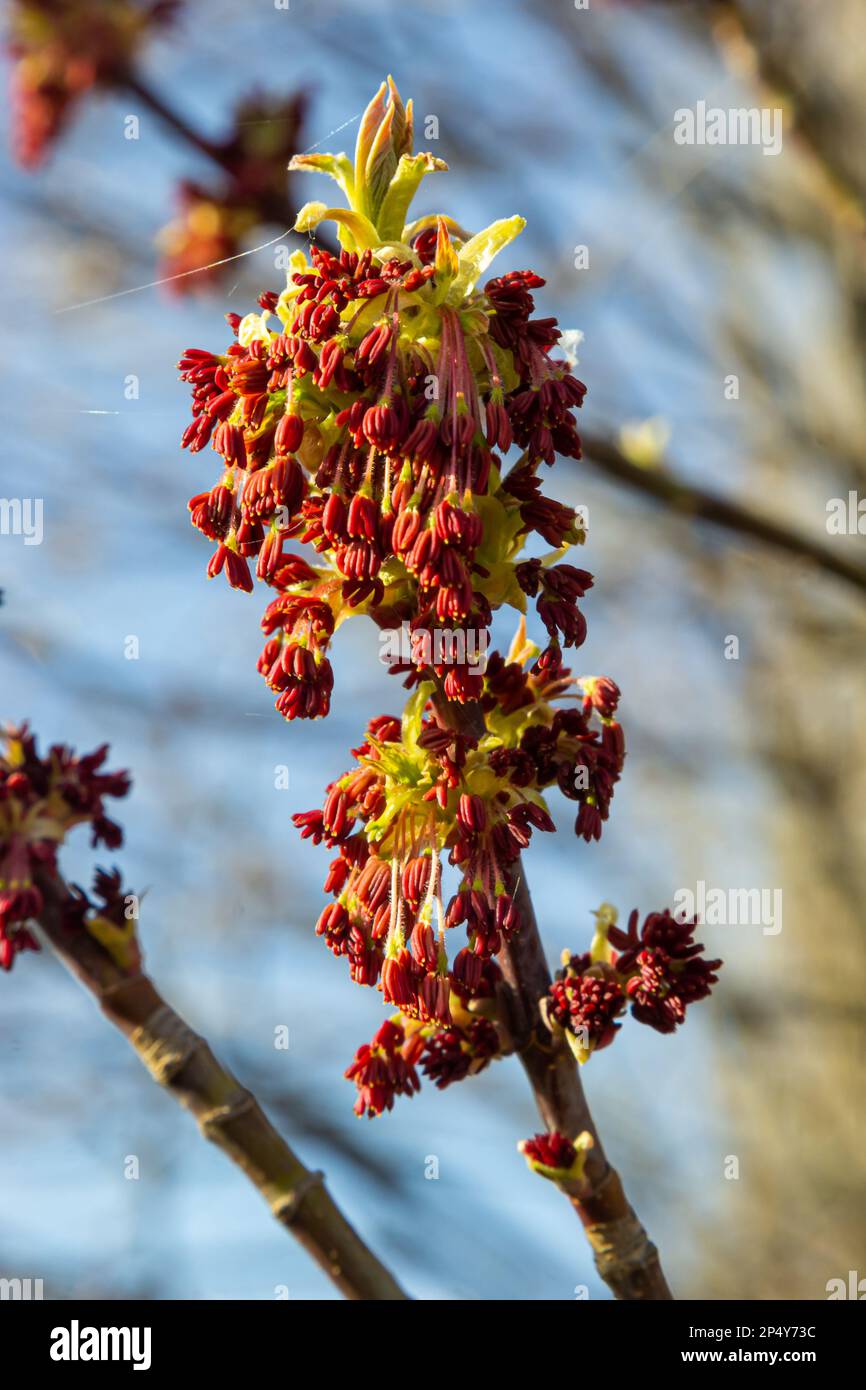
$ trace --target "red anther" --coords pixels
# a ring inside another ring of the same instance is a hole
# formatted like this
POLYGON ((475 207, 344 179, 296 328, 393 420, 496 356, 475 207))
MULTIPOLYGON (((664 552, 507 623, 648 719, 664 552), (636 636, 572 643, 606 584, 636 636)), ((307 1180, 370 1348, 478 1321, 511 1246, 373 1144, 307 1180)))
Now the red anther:
POLYGON ((435 420, 425 416, 414 425, 403 446, 405 455, 416 462, 429 462, 434 456, 439 437, 439 426, 435 420))
POLYGON ((227 465, 242 468, 246 468, 247 458, 243 432, 239 426, 228 423, 224 421, 217 426, 213 436, 212 447, 223 456, 227 465))
POLYGON ((468 575, 464 564, 459 555, 453 548, 445 547, 442 551, 437 572, 437 581, 444 586, 459 587, 468 581, 468 575))
POLYGON ((381 566, 382 557, 375 543, 362 540, 356 540, 337 550, 337 563, 341 573, 350 579, 367 581, 375 578, 381 566))
POLYGON ((469 832, 478 833, 486 829, 487 819, 487 814, 484 800, 476 794, 469 794, 465 793, 460 796, 457 815, 460 822, 469 832))
POLYGON ((467 893, 461 890, 452 899, 447 908, 445 918, 446 926, 450 928, 457 926, 466 921, 469 908, 469 898, 467 893))
MULTIPOLYGON (((435 531, 428 527, 419 534, 406 559, 407 568, 416 575, 420 575, 422 571, 429 569, 432 573, 431 577, 435 579, 436 566, 442 552, 442 543, 435 531)), ((427 578, 425 574, 424 579, 426 584, 427 578)))
POLYGON ((354 286, 353 291, 353 297, 358 298, 373 298, 386 292, 389 287, 388 282, 379 277, 364 280, 354 286))
POLYGON ((274 441, 275 448, 278 454, 294 454, 299 449, 302 442, 304 431, 304 421, 299 415, 292 413, 286 413, 281 418, 275 432, 274 441))
POLYGON ((330 493, 322 514, 322 528, 325 535, 332 546, 337 544, 346 539, 346 531, 347 511, 345 503, 338 493, 330 493))
POLYGON ((349 924, 348 914, 345 907, 338 901, 325 907, 317 922, 315 930, 317 935, 324 935, 330 938, 337 937, 347 929, 349 924))
POLYGON ((238 397, 234 391, 228 390, 209 400, 207 407, 207 413, 214 420, 225 420, 231 413, 238 402, 238 397))
POLYGON ((414 974, 413 962, 410 953, 404 948, 398 956, 387 958, 382 967, 382 990, 385 1001, 401 1009, 415 1009, 417 1002, 417 996, 413 978, 414 974))
POLYGON ((344 351, 343 346, 339 340, 334 339, 324 343, 320 353, 318 368, 314 374, 315 384, 321 389, 327 389, 331 382, 338 374, 343 379, 342 366, 343 368, 344 351))
POLYGON ((392 534, 392 546, 395 553, 401 556, 405 555, 412 549, 421 529, 421 519, 419 511, 415 508, 408 508, 399 513, 394 523, 392 534))
POLYGON ((315 371, 318 365, 318 358, 309 343, 303 339, 293 339, 294 349, 294 366, 297 372, 302 375, 315 371))
POLYGON ((437 970, 438 958, 438 949, 435 935, 430 924, 419 921, 414 927, 409 940, 409 947, 416 962, 426 971, 431 972, 437 970))
POLYGON ((355 352, 355 367, 374 366, 388 346, 391 336, 391 325, 386 323, 376 325, 367 333, 355 352))
POLYGON ((459 622, 465 620, 471 611, 473 595, 470 581, 467 575, 460 584, 452 585, 442 585, 438 590, 436 598, 435 611, 437 620, 444 625, 450 622, 459 622))
POLYGON ((317 341, 321 341, 329 337, 340 324, 339 315, 331 303, 316 303, 310 318, 308 328, 312 338, 317 341))
POLYGON ((430 858, 426 856, 419 856, 407 861, 403 868, 401 880, 403 894, 414 910, 419 906, 428 886, 431 866, 430 858))
POLYGON ((490 401, 486 406, 486 427, 485 436, 487 445, 491 448, 498 448, 504 453, 510 449, 513 441, 513 433, 508 414, 503 403, 490 401))
POLYGON ((327 797, 323 811, 323 824, 331 837, 337 839, 342 835, 347 825, 349 806, 348 799, 344 791, 335 786, 327 797))
POLYGON ((220 542, 207 567, 208 578, 213 578, 225 569, 226 575, 230 586, 248 592, 252 592, 254 585, 246 559, 220 542))
POLYGON ((369 541, 376 541, 378 532, 378 510, 373 500, 369 497, 356 494, 350 504, 346 528, 349 536, 354 539, 365 539, 369 541))
POLYGON ((306 490, 306 484, 301 466, 294 457, 278 457, 272 471, 271 493, 275 507, 284 508, 290 516, 294 515, 300 505, 306 490))
POLYGON ((418 990, 418 1010, 420 1019, 432 1021, 446 1027, 451 1025, 452 1021, 450 1010, 450 988, 448 978, 430 970, 421 981, 418 990))

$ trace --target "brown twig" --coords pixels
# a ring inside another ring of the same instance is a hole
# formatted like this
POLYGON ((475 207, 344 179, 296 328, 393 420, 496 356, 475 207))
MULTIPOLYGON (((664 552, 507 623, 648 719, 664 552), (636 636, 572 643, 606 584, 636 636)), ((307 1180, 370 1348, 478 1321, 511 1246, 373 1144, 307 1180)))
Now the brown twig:
POLYGON ((813 564, 856 588, 866 593, 866 568, 851 562, 825 545, 710 491, 685 482, 666 468, 656 466, 644 467, 633 462, 615 445, 607 440, 582 434, 584 460, 609 477, 650 498, 680 515, 703 521, 732 533, 758 541, 764 545, 813 564))
POLYGON ((150 87, 134 69, 127 69, 118 77, 118 85, 122 85, 179 137, 231 174, 234 172, 226 153, 220 145, 204 136, 150 87))
POLYGON ((217 1060, 207 1043, 165 1002, 148 976, 139 971, 125 972, 85 928, 64 925, 63 907, 69 891, 52 878, 40 883, 46 904, 38 919, 41 930, 60 959, 96 999, 107 1019, 125 1036, 152 1077, 193 1114, 203 1135, 218 1147, 237 1165, 264 1198, 276 1219, 297 1238, 346 1297, 365 1300, 404 1300, 408 1297, 351 1226, 326 1190, 322 1173, 308 1170, 272 1125, 253 1095, 217 1060))
MULTIPOLYGON (((498 957, 506 983, 509 1028, 543 1121, 549 1131, 557 1130, 571 1139, 588 1130, 595 1143, 588 1153, 582 1190, 565 1194, 582 1222, 593 1252, 596 1268, 617 1299, 632 1301, 668 1301, 673 1297, 662 1270, 658 1254, 626 1197, 618 1174, 607 1159, 585 1095, 574 1058, 564 1041, 554 1039, 541 1017, 539 1002, 548 992, 551 979, 523 866, 519 861, 515 867, 516 899, 522 926, 511 944, 504 946, 498 957)), ((479 705, 451 703, 440 694, 435 699, 440 716, 448 726, 478 737, 485 725, 479 705)))
MULTIPOLYGON (((213 141, 203 135, 184 117, 149 85, 136 70, 130 68, 119 74, 116 84, 125 88, 181 139, 213 162, 233 180, 243 175, 243 162, 231 145, 213 141)), ((287 190, 283 196, 264 190, 256 194, 256 207, 262 221, 270 221, 291 229, 295 222, 297 209, 287 190)), ((325 233, 318 231, 316 241, 332 251, 334 244, 325 233)))

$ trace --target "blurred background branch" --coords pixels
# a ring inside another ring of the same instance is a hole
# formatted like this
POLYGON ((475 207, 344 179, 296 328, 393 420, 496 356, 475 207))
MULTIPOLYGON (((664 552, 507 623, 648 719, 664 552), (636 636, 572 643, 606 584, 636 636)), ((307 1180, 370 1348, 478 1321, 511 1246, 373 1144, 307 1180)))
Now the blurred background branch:
POLYGON ((649 498, 688 520, 705 522, 742 539, 758 543, 793 558, 807 561, 817 569, 839 578, 866 594, 866 566, 851 562, 828 546, 708 490, 688 483, 660 463, 637 463, 609 440, 583 435, 584 460, 600 470, 607 478, 649 498))

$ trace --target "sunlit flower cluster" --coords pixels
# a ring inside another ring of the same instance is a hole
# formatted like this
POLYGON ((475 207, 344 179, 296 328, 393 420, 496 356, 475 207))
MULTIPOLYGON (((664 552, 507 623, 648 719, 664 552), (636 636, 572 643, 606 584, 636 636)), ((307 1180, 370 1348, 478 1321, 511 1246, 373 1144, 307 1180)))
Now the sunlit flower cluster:
MULTIPOLYGON (((528 595, 535 599, 554 650, 583 642, 586 628, 577 604, 593 581, 586 572, 554 561, 584 534, 575 510, 542 495, 537 470, 559 453, 580 457, 573 415, 586 390, 551 353, 560 335, 554 320, 534 317, 533 291, 544 283, 531 272, 514 272, 478 285, 491 260, 523 229, 523 218, 508 216, 472 237, 448 217, 406 220, 411 199, 425 175, 447 167, 436 155, 413 152, 412 114, 391 83, 381 89, 362 120, 354 164, 345 156, 305 155, 292 160, 293 169, 326 173, 339 184, 350 206, 305 205, 296 225, 310 234, 325 220, 337 223, 342 249, 337 256, 318 246, 293 254, 286 289, 261 295, 261 313, 228 317, 236 337, 223 354, 191 348, 178 365, 193 390, 193 417, 182 442, 195 453, 210 444, 222 461, 219 481, 189 502, 193 524, 217 544, 207 572, 225 574, 232 587, 252 591, 252 571, 279 594, 263 620, 268 641, 259 666, 286 718, 317 717, 328 712, 333 679, 328 654, 332 634, 351 613, 367 613, 383 626, 406 621, 414 628, 486 631, 493 609, 507 602, 523 613, 528 595), (533 531, 555 550, 544 561, 520 556, 533 531), (315 565, 285 550, 293 539, 313 546, 315 565), (515 442, 523 452, 509 471, 503 459, 515 442)), ((449 700, 478 699, 482 677, 466 664, 443 662, 434 670, 449 700)))
MULTIPOLYGON (((541 491, 540 465, 581 454, 574 416, 586 390, 555 353, 561 334, 554 318, 536 317, 534 295, 544 282, 530 270, 483 279, 493 258, 519 235, 524 219, 510 215, 473 236, 448 216, 409 217, 409 205, 424 177, 447 167, 433 153, 413 153, 413 115, 389 78, 362 117, 355 155, 302 154, 290 167, 331 177, 347 205, 306 204, 296 222, 313 244, 292 255, 285 289, 262 294, 259 313, 227 316, 234 338, 224 353, 190 348, 178 366, 192 389, 192 417, 182 442, 194 454, 210 446, 220 461, 217 481, 190 501, 192 523, 215 544, 207 572, 248 593, 259 579, 272 591, 262 619, 265 641, 258 667, 286 719, 326 716, 333 695, 332 640, 349 616, 366 616, 386 632, 407 628, 411 641, 391 667, 410 691, 403 715, 374 718, 349 770, 329 784, 322 807, 293 817, 303 836, 334 850, 316 931, 356 983, 376 988, 394 1012, 348 1068, 360 1114, 377 1115, 420 1087, 420 1072, 442 1088, 513 1049, 501 1002, 500 956, 523 928, 519 859, 535 831, 555 830, 545 794, 554 789, 576 805, 575 832, 588 843, 599 839, 625 759, 617 684, 606 676, 575 677, 564 664, 564 649, 581 647, 588 631, 581 604, 594 579, 563 557, 586 536, 577 511, 541 491), (471 661, 468 652, 487 652, 491 615, 507 605, 521 616, 509 654, 471 661), (328 221, 338 227, 339 253, 315 244, 316 229, 328 221), (546 636, 543 649, 527 638, 525 618, 531 602, 546 636), (414 640, 433 631, 445 643, 414 640)), ((716 977, 686 936, 658 914, 633 942, 611 924, 603 948, 569 962, 546 1004, 548 1028, 590 1052, 610 1042, 629 1003, 636 1016, 667 1032, 716 977)))

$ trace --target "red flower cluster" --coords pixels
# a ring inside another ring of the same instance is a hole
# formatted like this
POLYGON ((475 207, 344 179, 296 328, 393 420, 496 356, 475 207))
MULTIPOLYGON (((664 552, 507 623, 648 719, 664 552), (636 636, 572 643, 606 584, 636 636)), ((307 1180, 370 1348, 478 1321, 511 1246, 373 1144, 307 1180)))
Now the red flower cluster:
POLYGON ((609 1045, 621 1025, 616 1021, 630 1004, 633 1017, 663 1033, 672 1033, 685 1019, 687 1005, 708 996, 722 961, 702 958, 703 944, 694 942, 695 921, 676 920, 668 910, 649 914, 639 931, 637 909, 631 913, 626 933, 617 927, 602 909, 599 914, 599 933, 604 946, 589 953, 564 957, 564 968, 559 971, 543 1004, 543 1013, 550 1027, 564 1030, 579 1060, 584 1061, 594 1051, 609 1045))
POLYGON ((354 982, 380 988, 387 1002, 397 1005, 406 1016, 447 1026, 451 1021, 451 994, 463 1000, 491 996, 499 973, 491 957, 519 926, 517 913, 509 888, 508 867, 528 841, 533 827, 550 830, 553 825, 544 809, 498 780, 472 742, 443 728, 429 706, 421 721, 414 752, 419 799, 406 807, 392 773, 407 757, 400 721, 384 715, 371 722, 365 743, 353 751, 358 767, 330 784, 322 810, 296 814, 292 819, 304 837, 340 850, 329 869, 324 888, 335 900, 322 911, 315 929, 335 955, 347 957, 354 982), (464 873, 463 885, 443 909, 439 854, 443 848, 464 873), (450 968, 445 947, 445 929, 465 922, 469 946, 458 952, 450 968), (485 778, 498 788, 489 799, 462 789, 465 774, 469 784, 485 778))
POLYGON ((6 728, 0 766, 0 967, 9 971, 17 953, 38 947, 26 923, 39 914, 44 901, 36 881, 39 872, 55 873, 57 847, 72 827, 85 821, 91 825, 92 844, 116 848, 123 841, 121 828, 104 814, 104 798, 126 796, 130 783, 126 772, 108 773, 101 771, 108 751, 106 745, 80 758, 64 745, 52 745, 43 759, 38 753, 35 739, 25 725, 6 728))
POLYGON ((549 1133, 537 1134, 532 1138, 522 1141, 520 1149, 530 1163, 536 1163, 552 1169, 569 1170, 575 1162, 577 1154, 573 1141, 557 1130, 549 1133))
POLYGON ((415 1064, 424 1041, 418 1033, 407 1040, 404 1028, 399 1022, 386 1020, 378 1030, 370 1044, 365 1044, 358 1049, 354 1061, 345 1073, 346 1078, 354 1081, 358 1090, 358 1096, 354 1109, 359 1116, 366 1114, 372 1118, 392 1108, 395 1095, 412 1095, 420 1089, 415 1064))
POLYGON ((446 1028, 427 1026, 398 1016, 382 1025, 371 1042, 360 1047, 345 1074, 346 1078, 355 1082, 358 1092, 354 1108, 357 1115, 373 1118, 392 1108, 395 1096, 415 1094, 420 1088, 417 1067, 440 1089, 484 1069, 492 1059, 502 1054, 500 1035, 492 1023, 482 1017, 467 1020, 464 1026, 453 1023, 446 1028))
POLYGON ((676 920, 668 910, 649 914, 638 932, 639 915, 636 909, 630 915, 627 933, 613 926, 609 930, 609 940, 620 954, 615 957, 616 972, 626 979, 626 991, 633 1017, 662 1033, 671 1033, 684 1021, 687 1005, 708 997, 717 979, 716 972, 722 964, 721 959, 707 960, 702 957, 703 945, 694 941, 696 920, 676 920))
MULTIPOLYGON (((557 709, 548 723, 528 722, 515 747, 496 748, 490 756, 495 772, 508 777, 517 786, 533 785, 541 789, 555 784, 565 797, 580 804, 574 832, 588 842, 600 839, 603 823, 608 819, 613 795, 624 765, 625 746, 622 728, 615 718, 619 695, 618 687, 607 677, 588 677, 576 681, 584 696, 582 708, 557 709)), ((551 644, 527 673, 518 662, 509 662, 494 654, 487 668, 482 706, 488 713, 498 705, 512 715, 565 695, 574 684, 570 671, 561 665, 560 650, 551 644)))
MULTIPOLYGON (((228 316, 236 338, 222 355, 191 348, 178 363, 182 378, 192 386, 193 419, 181 442, 194 453, 209 444, 221 456, 223 471, 217 485, 190 501, 193 524, 218 545, 207 573, 225 572, 232 587, 252 590, 251 559, 260 580, 305 602, 290 611, 303 617, 307 603, 331 608, 331 630, 353 611, 451 634, 451 651, 466 650, 467 634, 485 633, 504 593, 520 608, 532 593, 552 640, 579 646, 587 629, 576 603, 593 581, 584 570, 512 559, 532 530, 557 547, 583 538, 574 510, 540 496, 536 468, 557 450, 580 455, 573 414, 586 390, 551 353, 560 334, 552 319, 533 319, 532 290, 544 282, 530 272, 512 273, 475 289, 477 268, 520 227, 495 225, 477 239, 452 234, 445 218, 423 227, 394 255, 392 232, 377 255, 374 226, 365 214, 311 205, 301 216, 305 228, 331 213, 359 243, 336 254, 317 246, 295 261, 285 292, 261 295, 262 315, 228 316), (283 550, 289 538, 312 545, 322 558, 316 570, 283 550), (504 479, 502 457, 516 439, 524 450, 518 465, 504 479)), ((411 165, 413 184, 443 161, 412 153, 406 112, 393 88, 389 117, 382 116, 381 139, 393 145, 392 193, 398 209, 407 205, 398 159, 411 165)), ((481 674, 464 661, 439 660, 420 666, 418 676, 438 676, 449 699, 468 701, 481 695, 481 674)), ((285 622, 278 643, 313 652, 285 675, 303 685, 318 682, 321 649, 330 633, 312 643, 285 622)), ((286 718, 326 714, 327 698, 303 694, 281 703, 286 718)), ((294 167, 341 171, 340 156, 307 157, 294 161, 294 167)), ((377 195, 352 185, 356 206, 370 208, 377 195)), ((390 226, 385 197, 379 222, 390 226)), ((275 671, 269 652, 259 669, 275 671)), ((373 139, 366 116, 361 136, 373 139)))
POLYGON ((145 0, 141 4, 128 0, 12 0, 7 48, 13 60, 11 87, 14 147, 17 159, 25 166, 34 166, 42 160, 67 123, 78 100, 97 84, 121 80, 146 32, 173 19, 181 0, 145 0))
POLYGON ((587 819, 598 835, 624 758, 622 732, 614 717, 619 691, 608 678, 590 677, 578 682, 583 704, 560 710, 551 704, 575 685, 556 652, 546 651, 527 672, 525 649, 520 659, 508 660, 494 653, 482 682, 481 708, 490 732, 483 741, 445 726, 429 685, 419 687, 402 721, 383 715, 371 722, 365 742, 353 751, 357 766, 329 785, 323 808, 293 816, 302 836, 338 849, 324 884, 333 899, 320 915, 316 929, 336 956, 346 956, 354 982, 377 987, 408 1024, 429 1026, 423 1069, 441 1086, 479 1069, 475 1061, 499 1053, 488 1025, 468 1025, 461 1015, 469 1001, 495 1000, 499 972, 493 958, 521 927, 512 867, 536 829, 551 832, 553 824, 540 793, 554 785, 582 802, 577 831, 585 834, 587 819), (440 854, 461 871, 459 886, 446 905, 442 900, 440 854), (467 942, 448 963, 447 930, 465 924, 467 942))

